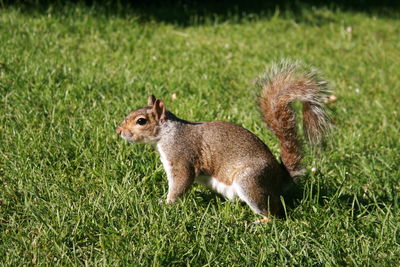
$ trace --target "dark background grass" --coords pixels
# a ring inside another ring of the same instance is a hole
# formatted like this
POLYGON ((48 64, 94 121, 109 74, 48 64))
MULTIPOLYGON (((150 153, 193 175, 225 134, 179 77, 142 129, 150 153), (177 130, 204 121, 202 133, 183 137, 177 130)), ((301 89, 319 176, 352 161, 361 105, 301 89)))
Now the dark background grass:
POLYGON ((315 1, 311 0, 295 1, 279 1, 275 0, 269 1, 252 0, 214 1, 209 0, 173 1, 154 0, 144 1, 103 1, 99 0, 75 1, 52 1, 46 0, 10 1, 4 0, 0 2, 3 7, 14 6, 29 14, 42 13, 46 13, 50 8, 52 12, 62 12, 64 6, 69 5, 78 5, 96 9, 96 11, 111 16, 120 16, 125 17, 135 15, 140 15, 141 22, 147 22, 151 21, 167 23, 183 26, 187 26, 200 25, 214 18, 221 22, 225 21, 238 22, 255 18, 268 18, 277 14, 292 18, 299 22, 312 23, 323 23, 330 20, 322 15, 313 15, 318 17, 309 18, 308 14, 310 10, 324 8, 332 10, 336 10, 352 12, 361 12, 373 16, 392 18, 399 18, 398 11, 400 7, 400 1, 382 0, 383 1, 371 0, 364 0, 348 1, 344 0, 334 1, 315 1))

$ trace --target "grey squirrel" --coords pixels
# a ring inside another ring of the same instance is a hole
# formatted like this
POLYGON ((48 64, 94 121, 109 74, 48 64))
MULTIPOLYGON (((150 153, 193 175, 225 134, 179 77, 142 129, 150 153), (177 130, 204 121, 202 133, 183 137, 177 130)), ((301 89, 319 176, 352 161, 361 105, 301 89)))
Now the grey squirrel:
POLYGON ((167 203, 175 202, 194 182, 204 185, 230 199, 238 197, 247 204, 254 212, 264 217, 257 222, 262 223, 269 221, 269 215, 279 215, 282 211, 281 195, 290 184, 305 172, 301 164, 302 155, 301 145, 297 136, 295 114, 291 107, 293 101, 300 101, 303 105, 303 120, 305 133, 311 143, 319 142, 330 125, 324 107, 324 100, 326 96, 326 82, 318 78, 315 71, 301 71, 298 62, 282 61, 275 65, 256 81, 260 89, 259 104, 263 118, 269 128, 277 137, 281 145, 281 164, 276 160, 266 145, 256 136, 246 129, 233 123, 220 121, 202 122, 191 122, 183 120, 166 110, 165 102, 152 95, 148 97, 148 105, 131 112, 116 130, 120 136, 130 142, 155 144, 168 178, 168 187, 167 203))

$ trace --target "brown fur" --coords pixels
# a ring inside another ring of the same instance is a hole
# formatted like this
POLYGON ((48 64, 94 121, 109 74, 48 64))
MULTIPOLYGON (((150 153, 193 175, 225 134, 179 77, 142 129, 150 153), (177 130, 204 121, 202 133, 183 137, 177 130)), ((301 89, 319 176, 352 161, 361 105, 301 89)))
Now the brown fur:
POLYGON ((297 136, 295 113, 291 107, 291 103, 297 100, 303 103, 303 120, 305 132, 310 142, 315 143, 319 141, 329 126, 327 116, 323 109, 323 101, 326 91, 326 82, 319 80, 313 72, 305 73, 298 73, 298 66, 285 62, 281 62, 279 66, 274 66, 282 71, 271 74, 260 82, 261 94, 259 102, 261 111, 265 122, 278 138, 281 144, 281 157, 284 164, 293 177, 303 174, 303 169, 301 165, 302 153, 301 144, 297 136))
MULTIPOLYGON (((278 72, 273 78, 265 80, 262 86, 262 93, 260 99, 260 105, 264 119, 280 141, 282 146, 281 154, 284 167, 275 159, 266 145, 256 136, 249 131, 238 125, 232 123, 219 121, 209 122, 190 122, 182 120, 166 110, 164 102, 151 95, 148 99, 148 106, 132 112, 116 130, 123 137, 129 141, 156 144, 168 176, 169 186, 167 202, 173 202, 187 190, 193 182, 206 183, 211 187, 222 191, 227 197, 238 196, 243 200, 256 212, 264 216, 264 222, 269 214, 278 215, 282 210, 280 198, 287 186, 293 181, 293 177, 300 171, 301 149, 296 133, 295 116, 289 105, 294 100, 299 99, 298 95, 310 98, 309 94, 318 94, 317 85, 313 80, 306 77, 297 77, 290 74, 278 72), (217 184, 211 186, 212 181, 217 184)), ((316 113, 311 105, 319 105, 319 102, 305 102, 304 111, 304 120, 311 139, 321 132, 321 121, 326 122, 325 118, 320 118, 321 114, 316 113)))

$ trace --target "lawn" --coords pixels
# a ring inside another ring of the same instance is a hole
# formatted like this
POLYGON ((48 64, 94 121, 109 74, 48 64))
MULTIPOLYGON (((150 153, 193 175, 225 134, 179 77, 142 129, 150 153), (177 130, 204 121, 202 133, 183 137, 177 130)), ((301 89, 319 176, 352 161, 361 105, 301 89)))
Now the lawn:
POLYGON ((35 264, 88 265, 268 265, 349 265, 396 266, 400 258, 400 137, 400 10, 389 7, 376 9, 300 4, 294 7, 221 6, 215 9, 200 5, 196 7, 179 2, 161 7, 129 6, 97 2, 93 4, 33 4, 9 4, 0 2, 0 264, 18 266, 35 264), (114 129, 131 110, 145 105, 149 94, 162 98, 170 110, 180 117, 190 120, 223 120, 238 123, 255 133, 279 156, 279 145, 273 134, 264 127, 258 111, 254 79, 272 62, 283 58, 295 59, 317 67, 328 81, 338 101, 328 105, 335 125, 322 150, 305 148, 304 164, 309 170, 287 200, 286 219, 275 218, 270 224, 255 226, 248 224, 258 218, 246 205, 238 201, 228 201, 198 184, 175 205, 166 205, 167 179, 157 153, 151 146, 130 144, 117 136, 114 129))

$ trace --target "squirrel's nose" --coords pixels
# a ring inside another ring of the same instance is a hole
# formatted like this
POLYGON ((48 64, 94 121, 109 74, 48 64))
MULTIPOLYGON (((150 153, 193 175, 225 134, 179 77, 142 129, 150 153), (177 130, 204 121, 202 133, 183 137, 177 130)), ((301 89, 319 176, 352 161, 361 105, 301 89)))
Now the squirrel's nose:
POLYGON ((122 130, 120 126, 119 125, 116 129, 116 131, 120 136, 122 132, 122 130))

